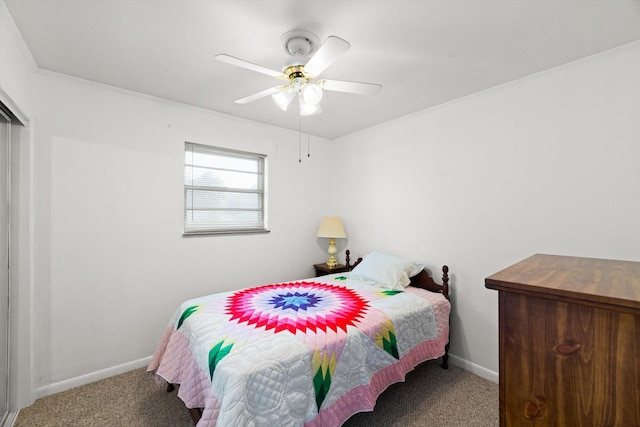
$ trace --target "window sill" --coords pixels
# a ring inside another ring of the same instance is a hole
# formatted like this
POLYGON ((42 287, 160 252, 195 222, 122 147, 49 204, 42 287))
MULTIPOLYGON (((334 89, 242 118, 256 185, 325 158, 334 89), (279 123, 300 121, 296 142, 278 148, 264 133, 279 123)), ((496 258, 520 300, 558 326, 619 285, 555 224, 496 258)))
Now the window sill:
POLYGON ((263 234, 270 233, 270 230, 266 229, 249 229, 245 230, 232 230, 210 231, 205 230, 201 231, 196 231, 184 232, 182 236, 185 237, 210 236, 215 235, 231 235, 254 234, 263 234))

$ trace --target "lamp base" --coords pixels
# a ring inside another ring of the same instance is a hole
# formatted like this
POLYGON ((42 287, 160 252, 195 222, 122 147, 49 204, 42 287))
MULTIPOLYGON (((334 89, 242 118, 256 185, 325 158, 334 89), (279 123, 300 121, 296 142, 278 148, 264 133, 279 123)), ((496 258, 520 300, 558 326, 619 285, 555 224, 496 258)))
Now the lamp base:
POLYGON ((329 258, 326 263, 326 265, 330 268, 334 268, 338 266, 339 265, 334 255, 338 252, 337 251, 336 243, 334 238, 330 238, 328 248, 329 258))
POLYGON ((330 268, 336 268, 339 264, 336 259, 332 254, 328 260, 327 259, 326 265, 330 268))

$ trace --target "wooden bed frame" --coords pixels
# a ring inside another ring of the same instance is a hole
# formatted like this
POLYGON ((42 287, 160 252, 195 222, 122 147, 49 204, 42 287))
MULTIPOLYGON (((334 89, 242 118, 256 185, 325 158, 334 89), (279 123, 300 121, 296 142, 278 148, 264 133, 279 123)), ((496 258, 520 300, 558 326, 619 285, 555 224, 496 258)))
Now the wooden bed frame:
MULTIPOLYGON (((447 265, 443 265, 442 270, 442 285, 435 282, 427 270, 423 269, 420 273, 410 279, 411 281, 410 285, 414 287, 421 288, 433 292, 442 294, 449 301, 449 277, 448 275, 449 269, 447 265)), ((194 424, 197 424, 201 417, 203 412, 203 408, 190 408, 189 412, 194 424)), ((346 253, 346 264, 348 271, 352 271, 364 258, 359 257, 353 265, 350 264, 350 252, 347 248, 346 253)), ((444 355, 442 357, 441 367, 444 369, 448 369, 448 357, 449 343, 447 342, 444 355)), ((168 384, 167 388, 167 392, 172 392, 175 388, 175 384, 168 384)))

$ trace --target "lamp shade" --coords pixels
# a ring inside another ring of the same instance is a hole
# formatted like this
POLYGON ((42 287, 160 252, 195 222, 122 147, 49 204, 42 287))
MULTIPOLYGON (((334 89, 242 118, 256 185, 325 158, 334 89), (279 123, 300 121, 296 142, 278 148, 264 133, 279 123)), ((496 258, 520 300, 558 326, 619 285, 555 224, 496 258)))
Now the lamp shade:
POLYGON ((340 217, 330 217, 328 216, 323 218, 323 220, 319 228, 317 233, 317 237, 336 238, 347 238, 344 227, 341 221, 340 217))

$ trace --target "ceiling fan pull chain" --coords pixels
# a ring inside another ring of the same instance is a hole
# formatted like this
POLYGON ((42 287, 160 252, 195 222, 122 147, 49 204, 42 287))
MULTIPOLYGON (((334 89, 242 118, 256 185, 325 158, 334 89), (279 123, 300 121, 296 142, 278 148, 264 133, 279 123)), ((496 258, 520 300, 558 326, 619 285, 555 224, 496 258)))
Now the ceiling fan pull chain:
POLYGON ((307 132, 307 157, 310 158, 310 134, 311 133, 307 132))
POLYGON ((299 143, 299 163, 301 163, 301 131, 302 123, 302 119, 300 116, 299 121, 299 139, 298 137, 299 143))

